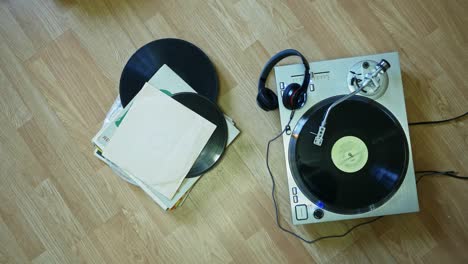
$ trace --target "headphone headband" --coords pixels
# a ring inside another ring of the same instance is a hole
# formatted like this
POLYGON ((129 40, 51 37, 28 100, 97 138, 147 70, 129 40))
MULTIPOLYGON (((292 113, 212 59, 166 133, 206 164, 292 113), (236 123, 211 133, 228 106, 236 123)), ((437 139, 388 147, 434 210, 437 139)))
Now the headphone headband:
POLYGON ((278 62, 287 57, 292 56, 296 56, 300 57, 305 68, 304 78, 303 82, 301 86, 301 90, 306 89, 310 81, 309 65, 305 57, 298 51, 294 49, 287 49, 282 51, 281 51, 273 56, 265 65, 261 72, 259 79, 258 86, 258 90, 266 88, 266 80, 271 71, 278 62))

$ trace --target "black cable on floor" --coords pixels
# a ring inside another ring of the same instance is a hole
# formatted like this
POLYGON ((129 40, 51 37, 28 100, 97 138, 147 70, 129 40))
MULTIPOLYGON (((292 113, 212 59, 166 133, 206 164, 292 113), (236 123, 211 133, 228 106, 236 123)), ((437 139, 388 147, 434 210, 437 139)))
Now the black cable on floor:
POLYGON ((467 112, 463 114, 452 118, 440 120, 432 121, 425 121, 415 122, 411 122, 407 123, 411 126, 422 125, 432 124, 436 124, 448 122, 454 121, 458 119, 460 119, 468 115, 468 112, 467 112))
POLYGON ((468 180, 468 176, 461 176, 457 175, 457 172, 453 171, 416 171, 416 173, 423 173, 417 180, 417 184, 423 177, 427 176, 436 175, 440 175, 454 178, 464 180, 468 180))

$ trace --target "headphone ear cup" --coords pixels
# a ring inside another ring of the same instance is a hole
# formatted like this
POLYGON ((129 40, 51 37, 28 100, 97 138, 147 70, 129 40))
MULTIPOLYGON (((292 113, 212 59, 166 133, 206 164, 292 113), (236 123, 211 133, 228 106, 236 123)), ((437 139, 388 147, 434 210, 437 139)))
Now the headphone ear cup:
POLYGON ((298 102, 304 100, 297 100, 302 98, 302 92, 300 91, 301 87, 302 86, 297 83, 290 83, 285 89, 282 96, 282 100, 283 104, 286 108, 290 110, 294 110, 299 108, 301 107, 303 102, 298 102))
POLYGON ((259 92, 256 99, 258 106, 262 108, 263 110, 268 111, 274 110, 278 108, 278 99, 275 93, 271 90, 267 88, 262 88, 259 92))

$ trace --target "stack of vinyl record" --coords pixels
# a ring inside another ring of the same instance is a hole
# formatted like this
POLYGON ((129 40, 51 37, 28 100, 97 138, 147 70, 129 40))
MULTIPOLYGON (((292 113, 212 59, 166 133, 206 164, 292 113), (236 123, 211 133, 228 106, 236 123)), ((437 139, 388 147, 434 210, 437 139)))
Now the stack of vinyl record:
POLYGON ((174 209, 181 205, 190 191, 203 174, 213 167, 218 162, 226 147, 239 133, 232 120, 224 115, 214 102, 217 94, 217 77, 209 76, 216 74, 210 61, 200 50, 188 42, 172 39, 166 39, 150 43, 139 50, 132 56, 124 69, 121 80, 121 95, 116 100, 108 113, 101 129, 92 140, 95 147, 95 156, 102 160, 120 177, 130 183, 138 186, 165 210, 174 209), (159 52, 166 53, 175 46, 183 56, 184 47, 197 64, 205 67, 207 78, 202 78, 187 74, 188 62, 181 68, 180 61, 172 57, 166 65, 162 56, 154 56, 159 52), (211 94, 205 85, 211 85, 205 80, 216 80, 211 82, 213 88, 211 94), (180 76, 170 68, 173 67, 180 71, 180 76), (191 86, 204 88, 196 90, 191 86))

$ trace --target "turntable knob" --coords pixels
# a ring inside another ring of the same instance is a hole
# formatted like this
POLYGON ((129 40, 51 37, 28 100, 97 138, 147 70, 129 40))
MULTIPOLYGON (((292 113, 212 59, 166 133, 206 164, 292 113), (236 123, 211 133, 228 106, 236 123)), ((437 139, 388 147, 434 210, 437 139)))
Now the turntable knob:
POLYGON ((379 67, 384 71, 382 72, 386 72, 390 67, 390 63, 387 60, 383 59, 376 65, 379 67))
POLYGON ((319 219, 323 218, 324 214, 324 211, 321 209, 316 209, 313 213, 314 218, 319 219))

